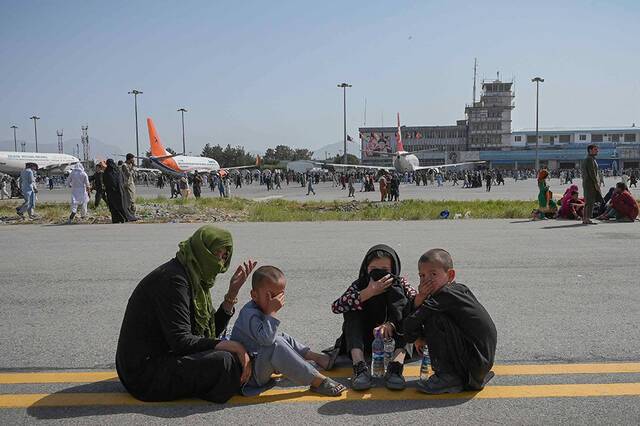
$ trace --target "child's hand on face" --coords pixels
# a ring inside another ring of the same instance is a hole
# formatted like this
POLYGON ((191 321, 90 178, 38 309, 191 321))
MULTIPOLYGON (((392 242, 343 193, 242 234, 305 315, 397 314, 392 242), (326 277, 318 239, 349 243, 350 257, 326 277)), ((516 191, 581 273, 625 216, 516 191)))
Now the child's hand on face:
POLYGON ((284 306, 285 300, 285 292, 278 293, 280 294, 274 296, 269 292, 268 294, 270 298, 268 304, 268 315, 272 315, 276 313, 284 306))
POLYGON ((394 278, 389 274, 377 281, 371 279, 367 287, 370 288, 371 295, 374 296, 381 294, 389 288, 394 283, 394 278))
POLYGON ((429 278, 424 280, 420 282, 418 289, 419 294, 425 297, 427 297, 432 294, 433 294, 434 288, 434 283, 433 279, 429 278))

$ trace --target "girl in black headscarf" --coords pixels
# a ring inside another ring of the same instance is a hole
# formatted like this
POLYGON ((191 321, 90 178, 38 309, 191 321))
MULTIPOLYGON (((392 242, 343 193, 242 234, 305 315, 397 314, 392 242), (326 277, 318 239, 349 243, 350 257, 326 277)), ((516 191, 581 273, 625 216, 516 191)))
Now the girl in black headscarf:
POLYGON ((103 175, 103 180, 105 191, 107 195, 107 202, 112 218, 112 223, 123 223, 127 221, 127 215, 125 212, 123 201, 123 191, 122 180, 120 172, 113 159, 108 159, 106 163, 106 169, 103 175))
POLYGON ((367 365, 364 359, 365 354, 371 354, 371 346, 376 332, 380 332, 384 338, 393 338, 395 342, 395 351, 384 378, 385 384, 389 389, 400 390, 405 388, 405 381, 402 375, 404 361, 406 354, 404 337, 401 333, 402 319, 411 312, 416 301, 417 292, 409 285, 404 277, 400 277, 401 265, 398 255, 390 246, 380 244, 369 249, 360 267, 358 279, 353 282, 342 296, 332 303, 332 312, 344 315, 343 334, 336 342, 334 349, 329 352, 333 361, 338 354, 348 354, 352 359, 354 372, 350 382, 354 390, 366 390, 372 386, 372 379, 367 365))

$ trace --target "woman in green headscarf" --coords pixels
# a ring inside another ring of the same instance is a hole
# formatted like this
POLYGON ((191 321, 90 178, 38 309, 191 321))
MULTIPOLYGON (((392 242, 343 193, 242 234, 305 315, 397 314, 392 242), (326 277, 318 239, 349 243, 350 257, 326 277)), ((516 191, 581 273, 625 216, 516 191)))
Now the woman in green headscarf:
POLYGON ((155 269, 139 283, 129 300, 121 328, 116 357, 118 375, 125 388, 136 398, 146 401, 165 401, 188 397, 197 397, 215 402, 225 402, 238 391, 241 385, 248 380, 251 372, 250 359, 240 343, 220 339, 233 313, 239 291, 257 263, 250 259, 238 267, 232 277, 224 300, 216 311, 212 302, 210 291, 215 282, 216 276, 228 270, 233 252, 233 241, 229 232, 207 224, 198 229, 191 237, 180 244, 175 258, 155 269))

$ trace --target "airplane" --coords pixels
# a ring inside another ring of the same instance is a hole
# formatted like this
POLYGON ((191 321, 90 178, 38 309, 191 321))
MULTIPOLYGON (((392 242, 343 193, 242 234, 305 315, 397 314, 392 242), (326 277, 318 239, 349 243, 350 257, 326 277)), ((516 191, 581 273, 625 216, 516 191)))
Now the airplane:
POLYGON ((25 167, 25 163, 33 163, 37 164, 40 171, 51 172, 63 174, 67 170, 69 166, 81 162, 78 158, 68 154, 48 153, 22 152, 14 152, 6 151, 0 153, 0 172, 8 174, 12 176, 18 176, 25 167))
POLYGON ((388 152, 372 151, 377 155, 393 157, 392 167, 378 166, 356 165, 335 164, 319 162, 317 163, 328 166, 347 168, 365 169, 380 170, 395 171, 399 173, 412 172, 423 170, 431 170, 437 172, 442 168, 485 163, 485 161, 478 161, 444 164, 429 166, 419 166, 419 160, 415 154, 422 152, 430 152, 434 150, 430 149, 410 152, 404 150, 402 139, 402 134, 399 113, 397 114, 397 139, 396 152, 392 153, 388 152))
MULTIPOLYGON (((182 154, 173 154, 168 153, 160 140, 159 136, 152 119, 147 117, 150 145, 150 157, 141 157, 151 161, 152 166, 164 173, 173 176, 180 177, 187 173, 204 173, 217 172, 224 174, 228 170, 248 168, 252 168, 260 165, 226 167, 222 168, 217 161, 211 158, 198 156, 186 156, 182 154)), ((260 162, 258 158, 256 163, 260 162)))

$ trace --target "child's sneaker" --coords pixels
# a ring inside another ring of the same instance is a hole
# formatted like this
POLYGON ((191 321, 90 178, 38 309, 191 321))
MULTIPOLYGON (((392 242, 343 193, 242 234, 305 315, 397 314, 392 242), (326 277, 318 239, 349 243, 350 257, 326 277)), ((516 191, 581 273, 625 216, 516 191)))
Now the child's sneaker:
POLYGON ((364 361, 360 361, 352 367, 354 372, 351 378, 351 385, 352 389, 360 391, 370 389, 373 385, 371 376, 368 369, 367 365, 364 361))
POLYGON ((399 362, 395 361, 388 364, 387 371, 384 377, 386 387, 391 390, 404 390, 406 386, 405 380, 402 374, 403 372, 403 364, 399 362))

